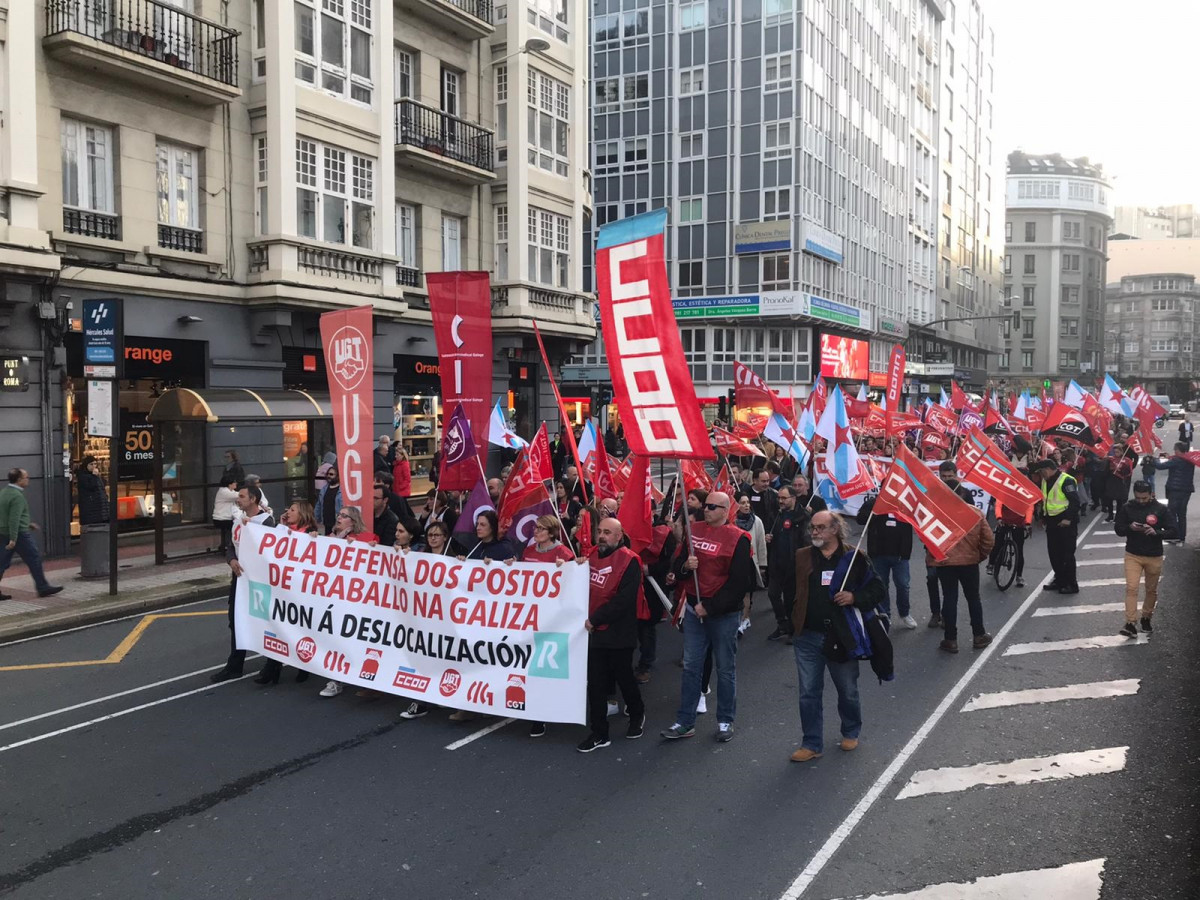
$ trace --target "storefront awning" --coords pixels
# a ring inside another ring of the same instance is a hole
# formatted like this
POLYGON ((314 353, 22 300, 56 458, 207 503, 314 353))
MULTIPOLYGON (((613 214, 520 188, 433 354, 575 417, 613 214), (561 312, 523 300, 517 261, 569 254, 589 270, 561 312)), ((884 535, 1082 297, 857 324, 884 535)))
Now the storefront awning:
POLYGON ((310 393, 298 390, 221 388, 196 390, 184 388, 167 390, 156 400, 147 417, 150 422, 205 421, 210 423, 244 421, 323 419, 331 418, 328 395, 310 393))

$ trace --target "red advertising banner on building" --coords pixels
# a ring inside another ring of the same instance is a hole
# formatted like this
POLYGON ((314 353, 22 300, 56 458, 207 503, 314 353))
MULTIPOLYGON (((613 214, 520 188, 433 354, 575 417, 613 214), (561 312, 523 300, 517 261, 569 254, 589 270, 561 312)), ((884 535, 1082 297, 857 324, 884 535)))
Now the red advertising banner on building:
POLYGON ((665 210, 657 210, 605 225, 599 231, 596 258, 598 298, 604 344, 607 352, 616 402, 621 411, 628 445, 637 456, 702 459, 711 459, 714 455, 683 349, 674 314, 664 257, 665 210))
POLYGON ((374 418, 373 339, 373 307, 368 305, 323 313, 320 318, 320 329, 327 370, 343 505, 357 506, 366 518, 370 514, 373 473, 374 418))
POLYGON ((820 334, 820 347, 821 361, 820 372, 823 377, 841 380, 866 381, 869 375, 869 345, 867 341, 825 333, 820 334))
MULTIPOLYGON (((439 359, 443 410, 453 410, 456 404, 461 404, 466 415, 482 468, 486 461, 492 397, 492 361, 493 357, 490 284, 488 272, 443 272, 426 274, 426 282, 439 359)), ((469 490, 475 483, 469 469, 463 467, 462 478, 471 478, 469 483, 439 483, 440 488, 446 490, 469 490)))

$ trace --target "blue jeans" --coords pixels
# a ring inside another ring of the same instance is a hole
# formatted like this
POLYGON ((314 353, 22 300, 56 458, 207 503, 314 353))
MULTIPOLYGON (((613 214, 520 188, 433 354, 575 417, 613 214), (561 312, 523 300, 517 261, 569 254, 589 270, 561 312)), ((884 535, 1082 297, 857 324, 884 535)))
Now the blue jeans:
POLYGON ((10 550, 6 548, 11 538, 0 535, 0 578, 6 572, 10 565, 14 554, 18 554, 26 564, 33 578, 38 591, 43 591, 51 587, 45 577, 40 554, 31 532, 23 531, 17 536, 15 549, 10 550))
POLYGON ((1186 526, 1187 508, 1192 492, 1180 491, 1167 491, 1167 506, 1171 513, 1175 516, 1177 525, 1177 540, 1184 541, 1186 537, 1186 526))
POLYGON ((903 617, 910 615, 910 575, 909 560, 893 556, 878 556, 871 559, 874 568, 885 588, 885 597, 879 607, 891 617, 889 574, 895 583, 897 611, 903 617))
POLYGON ((841 663, 828 660, 823 653, 824 633, 806 629, 792 637, 799 681, 799 709, 803 734, 802 747, 818 753, 823 752, 823 715, 824 669, 828 669, 838 695, 838 710, 841 721, 841 735, 846 738, 857 738, 861 732, 862 719, 858 683, 858 660, 854 659, 841 663))
POLYGON ((686 729, 695 726, 696 710, 701 694, 701 684, 705 658, 711 646, 717 674, 717 723, 733 723, 736 711, 736 675, 737 629, 741 615, 740 610, 716 616, 707 616, 703 621, 686 610, 683 617, 684 667, 682 679, 680 706, 675 721, 686 729))

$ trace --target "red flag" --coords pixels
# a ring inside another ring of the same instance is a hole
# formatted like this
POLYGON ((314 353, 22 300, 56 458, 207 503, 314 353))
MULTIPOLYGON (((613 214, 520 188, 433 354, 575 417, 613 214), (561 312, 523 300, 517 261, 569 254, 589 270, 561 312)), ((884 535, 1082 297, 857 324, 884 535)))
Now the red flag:
POLYGON ((845 396, 844 400, 848 416, 852 419, 863 420, 870 414, 871 403, 867 400, 861 400, 845 396))
POLYGON ((714 490, 713 481, 702 462, 694 460, 686 460, 682 462, 683 485, 685 494, 697 489, 708 491, 714 490))
POLYGON ((871 404, 869 411, 864 424, 864 430, 874 435, 883 432, 886 426, 886 416, 884 410, 876 404, 871 404))
POLYGON ((599 499, 615 498, 617 494, 617 487, 612 475, 608 456, 593 420, 589 419, 584 427, 579 446, 583 464, 582 473, 592 483, 595 495, 599 499))
POLYGON ((723 492, 729 497, 730 504, 727 517, 727 523, 731 523, 735 521, 737 511, 735 499, 736 490, 731 478, 729 468, 726 466, 721 469, 714 481, 712 489, 709 493, 723 492))
POLYGON ((1200 451, 1191 451, 1180 454, 1195 466, 1200 467, 1200 451))
POLYGON ((544 482, 553 482, 553 462, 549 444, 547 427, 545 422, 543 422, 529 447, 529 454, 530 466, 534 477, 544 482))
POLYGON ((945 434, 955 429, 958 422, 958 417, 954 415, 948 410, 938 404, 932 404, 926 408, 925 423, 928 427, 945 434))
POLYGON ((964 480, 968 479, 983 488, 1006 507, 1017 511, 1023 516, 1028 516, 1042 497, 1041 491, 1024 475, 1013 466, 1011 462, 977 425, 966 436, 956 457, 956 465, 964 480))
POLYGON ((1008 423, 991 403, 987 403, 985 409, 984 414, 983 431, 987 434, 995 434, 1005 431, 1011 434, 1012 430, 1008 423))
POLYGON ((924 424, 918 415, 912 412, 906 411, 900 411, 893 413, 887 413, 888 420, 893 431, 893 433, 898 434, 911 429, 920 429, 924 424))
POLYGON ((622 524, 626 536, 634 553, 639 553, 652 542, 652 532, 653 506, 649 465, 648 458, 639 456, 634 459, 628 485, 618 511, 617 518, 622 524))
POLYGON ((587 557, 590 553, 594 545, 592 539, 592 533, 591 510, 586 508, 580 512, 576 534, 576 539, 578 546, 578 551, 577 555, 580 557, 587 557))
POLYGON ((1031 431, 1041 431, 1045 418, 1045 413, 1041 410, 1031 407, 1026 407, 1026 420, 1031 431))
POLYGON ((321 314, 320 331, 327 367, 331 406, 334 411, 334 431, 343 502, 367 511, 371 502, 367 485, 373 485, 373 442, 372 425, 374 421, 373 316, 372 306, 366 305, 321 314))
POLYGON ((900 404, 905 366, 905 351, 903 345, 897 344, 892 347, 889 364, 888 378, 885 396, 887 415, 886 431, 889 436, 898 435, 903 430, 899 425, 900 404))
POLYGON ((666 209, 661 209, 601 226, 596 249, 596 276, 601 325, 616 402, 620 408, 630 449, 639 456, 712 459, 714 455, 683 349, 673 307, 664 256, 666 209))
POLYGON ((940 560, 980 521, 980 515, 973 505, 967 504, 903 444, 898 444, 896 456, 880 486, 880 492, 873 509, 874 514, 891 513, 910 524, 934 557, 940 560))
POLYGON ((775 391, 771 390, 760 376, 748 367, 735 360, 734 367, 735 403, 737 414, 735 421, 735 431, 739 436, 756 437, 761 433, 771 412, 779 412, 794 428, 797 423, 794 406, 782 400, 775 391))
POLYGON ((1140 384, 1134 387, 1130 394, 1130 400, 1136 404, 1135 416, 1145 428, 1152 429, 1157 420, 1166 416, 1167 411, 1145 391, 1140 384))
POLYGON ((587 502, 587 493, 583 478, 584 468, 580 459, 579 450, 573 431, 573 427, 562 400, 561 394, 553 375, 543 341, 536 320, 532 320, 532 324, 542 358, 564 425, 564 435, 580 476, 579 487, 585 503, 587 502))
POLYGON ((956 382, 952 382, 951 403, 951 409, 957 412, 961 412, 965 408, 972 408, 969 399, 956 382))
POLYGON ((714 427, 712 431, 717 450, 724 455, 747 456, 765 456, 764 452, 755 445, 750 443, 719 427, 714 427))
MULTIPOLYGON (((480 470, 486 464, 490 418, 493 404, 492 387, 492 364, 493 354, 490 283, 488 272, 431 272, 426 275, 430 309, 438 353, 443 407, 450 410, 461 403, 475 441, 480 470)), ((468 488, 474 483, 473 479, 459 488, 468 488)), ((456 489, 451 485, 445 485, 443 489, 456 489)))
POLYGON ((1056 402, 1046 416, 1042 430, 1043 437, 1060 438, 1081 446, 1092 448, 1102 442, 1092 431, 1091 423, 1083 413, 1061 402, 1056 402))
POLYGON ((625 491, 630 475, 634 454, 628 454, 625 459, 615 468, 610 469, 614 485, 618 491, 625 491))
POLYGON ((930 429, 926 429, 923 433, 921 442, 923 448, 935 448, 939 450, 948 450, 950 446, 950 438, 946 435, 940 432, 930 429))
POLYGON ((499 502, 498 515, 501 532, 507 531, 517 514, 540 496, 549 497, 546 479, 542 477, 547 471, 541 455, 542 451, 536 449, 538 442, 545 442, 545 461, 549 461, 549 452, 544 423, 531 446, 521 448, 505 483, 499 502))

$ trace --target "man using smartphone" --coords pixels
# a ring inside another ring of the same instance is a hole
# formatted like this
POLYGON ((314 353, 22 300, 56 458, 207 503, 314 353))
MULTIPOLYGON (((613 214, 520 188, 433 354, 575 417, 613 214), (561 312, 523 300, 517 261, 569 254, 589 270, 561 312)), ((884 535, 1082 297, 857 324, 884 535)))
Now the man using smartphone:
POLYGON ((1154 499, 1150 483, 1140 479, 1133 486, 1134 498, 1123 505, 1116 511, 1115 534, 1126 538, 1125 563, 1126 594, 1125 601, 1125 624, 1119 633, 1127 637, 1136 638, 1138 633, 1137 621, 1139 584, 1145 575, 1145 596, 1140 619, 1141 631, 1152 632, 1151 619, 1157 600, 1157 589, 1163 566, 1163 540, 1175 538, 1176 530, 1176 518, 1165 505, 1154 499))

